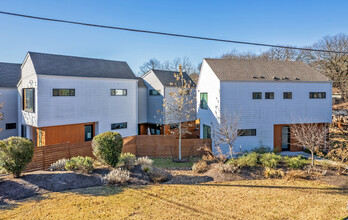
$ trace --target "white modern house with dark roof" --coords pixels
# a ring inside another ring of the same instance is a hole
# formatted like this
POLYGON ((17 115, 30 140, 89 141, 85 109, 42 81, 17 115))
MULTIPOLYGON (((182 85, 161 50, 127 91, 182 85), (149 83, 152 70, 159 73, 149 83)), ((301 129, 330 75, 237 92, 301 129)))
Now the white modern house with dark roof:
POLYGON ((22 125, 19 129, 18 134, 33 139, 38 146, 56 144, 68 142, 72 143, 83 142, 92 140, 93 136, 108 131, 118 131, 123 137, 137 135, 138 113, 138 80, 126 62, 87 58, 40 53, 28 52, 21 67, 21 78, 18 84, 18 92, 20 96, 18 119, 22 125))
MULTIPOLYGON (((176 80, 174 74, 179 72, 174 71, 156 70, 150 70, 141 77, 146 85, 147 91, 147 122, 139 125, 139 134, 146 134, 149 127, 152 135, 171 134, 170 130, 175 128, 171 125, 174 121, 168 116, 170 115, 164 107, 163 104, 163 99, 170 101, 171 98, 170 93, 178 89, 171 84, 176 83, 176 80)), ((183 72, 183 77, 188 83, 194 87, 196 87, 196 85, 192 80, 187 73, 183 72)), ((191 96, 194 102, 193 107, 197 106, 196 105, 196 93, 194 88, 189 95, 191 96)), ((187 122, 192 122, 193 124, 196 119, 196 115, 192 114, 187 122)), ((192 130, 195 130, 195 126, 193 126, 192 130)), ((191 134, 194 136, 199 134, 191 134)))
POLYGON ((21 64, 8 63, 4 63, 0 62, 0 107, 3 103, 3 108, 0 110, 4 117, 0 121, 0 140, 13 136, 18 136, 18 111, 17 109, 18 105, 18 101, 17 84, 20 78, 21 72, 20 68, 21 64))
MULTIPOLYGON (((211 137, 212 124, 219 123, 220 115, 227 114, 238 115, 241 135, 234 144, 239 152, 239 145, 244 150, 250 150, 261 145, 269 147, 277 152, 289 150, 294 151, 298 150, 291 139, 290 124, 311 123, 325 124, 331 123, 332 107, 331 93, 333 84, 324 76, 302 62, 280 61, 246 60, 208 59, 204 58, 197 87, 197 116, 200 120, 201 139, 211 137)), ((227 148, 222 150, 227 152, 227 148)))

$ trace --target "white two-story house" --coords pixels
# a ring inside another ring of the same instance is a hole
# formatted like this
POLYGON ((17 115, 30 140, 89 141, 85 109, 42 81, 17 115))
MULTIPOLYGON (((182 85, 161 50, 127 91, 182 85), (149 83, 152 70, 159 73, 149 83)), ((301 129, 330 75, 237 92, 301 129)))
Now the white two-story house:
MULTIPOLYGON (((139 134, 147 134, 149 129, 152 135, 161 135, 159 134, 169 135, 173 134, 172 130, 176 129, 177 125, 174 124, 179 122, 177 120, 169 111, 168 113, 169 109, 164 106, 164 99, 167 100, 167 105, 171 105, 173 97, 169 94, 172 92, 178 93, 177 88, 174 84, 178 83, 173 75, 178 72, 173 71, 157 70, 150 70, 141 77, 146 85, 147 111, 147 122, 139 123, 139 134)), ((193 101, 192 108, 195 109, 196 105, 196 95, 195 84, 192 80, 187 73, 183 72, 183 79, 194 88, 190 92, 188 95, 188 99, 193 101)), ((191 134, 186 137, 197 137, 199 136, 197 132, 196 125, 196 115, 194 109, 189 118, 184 120, 189 124, 191 134)), ((190 104, 185 107, 190 109, 190 104)), ((145 89, 143 95, 145 94, 145 89)))
POLYGON ((21 64, 5 63, 0 62, 0 106, 2 106, 0 112, 3 117, 0 116, 0 140, 13 136, 17 136, 18 132, 18 113, 17 109, 18 103, 18 93, 16 87, 21 75, 20 68, 21 64))
POLYGON ((18 84, 18 91, 20 96, 18 120, 22 125, 17 133, 32 139, 38 146, 65 143, 78 143, 92 140, 93 136, 108 131, 118 131, 123 137, 137 135, 138 115, 138 80, 126 62, 87 58, 40 53, 28 52, 21 67, 21 78, 18 84))
MULTIPOLYGON (((331 123, 332 105, 331 93, 332 83, 326 77, 304 63, 300 62, 282 61, 244 60, 212 59, 204 59, 202 65, 197 88, 197 116, 201 122, 201 138, 209 138, 212 134, 212 125, 219 122, 221 116, 228 114, 239 118, 240 135, 235 143, 237 152, 241 146, 242 150, 250 150, 261 145, 269 147, 277 152, 289 150, 293 151, 298 150, 291 137, 290 124, 311 123, 325 124, 331 123)), ((228 152, 227 147, 223 151, 228 152)))

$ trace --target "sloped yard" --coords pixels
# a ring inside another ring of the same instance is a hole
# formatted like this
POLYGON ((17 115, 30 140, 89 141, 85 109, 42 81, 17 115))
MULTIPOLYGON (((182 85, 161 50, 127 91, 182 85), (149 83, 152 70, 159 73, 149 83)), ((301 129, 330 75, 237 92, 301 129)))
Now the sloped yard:
POLYGON ((44 219, 48 218, 53 219, 77 218, 90 219, 94 218, 119 219, 123 218, 140 219, 149 218, 164 219, 173 218, 177 219, 184 218, 190 219, 194 218, 215 219, 336 219, 348 216, 347 204, 348 192, 340 188, 316 182, 304 181, 292 181, 270 179, 266 180, 257 180, 199 184, 195 185, 166 185, 134 186, 123 188, 105 187, 97 187, 57 193, 46 194, 16 204, 4 207, 0 212, 1 219, 44 219))

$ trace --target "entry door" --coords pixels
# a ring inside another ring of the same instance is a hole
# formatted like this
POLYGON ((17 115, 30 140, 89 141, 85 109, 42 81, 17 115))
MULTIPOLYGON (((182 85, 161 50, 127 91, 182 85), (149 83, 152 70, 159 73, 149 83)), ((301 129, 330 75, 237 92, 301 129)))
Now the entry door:
POLYGON ((85 125, 85 141, 91 141, 93 138, 93 125, 85 125))
POLYGON ((285 126, 283 127, 282 128, 282 151, 289 151, 290 149, 290 128, 289 126, 285 126))

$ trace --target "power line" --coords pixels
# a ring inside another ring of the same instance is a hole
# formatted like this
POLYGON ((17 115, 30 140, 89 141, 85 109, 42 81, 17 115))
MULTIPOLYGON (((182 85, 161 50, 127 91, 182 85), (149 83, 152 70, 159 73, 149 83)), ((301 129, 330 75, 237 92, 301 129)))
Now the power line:
POLYGON ((49 18, 41 17, 34 16, 21 14, 2 11, 0 11, 0 14, 8 15, 27 18, 39 20, 43 20, 47 21, 65 23, 79 25, 94 27, 101 28, 113 29, 127 31, 138 32, 152 34, 163 35, 175 37, 187 38, 203 40, 222 42, 229 43, 259 46, 277 48, 290 49, 307 51, 320 52, 335 53, 344 54, 348 54, 348 51, 338 51, 326 50, 306 48, 286 46, 270 44, 257 43, 253 42, 239 41, 222 39, 205 37, 196 36, 179 34, 171 33, 161 32, 146 30, 134 29, 121 27, 101 25, 97 24, 86 23, 74 21, 65 20, 49 18))

